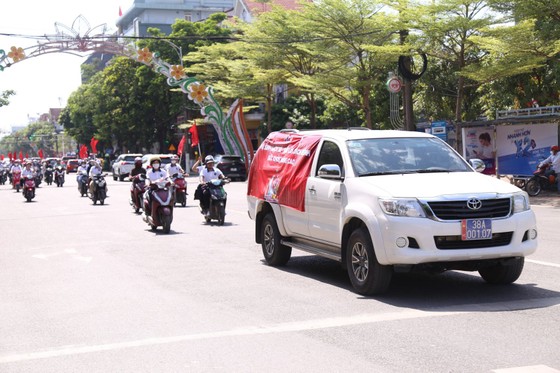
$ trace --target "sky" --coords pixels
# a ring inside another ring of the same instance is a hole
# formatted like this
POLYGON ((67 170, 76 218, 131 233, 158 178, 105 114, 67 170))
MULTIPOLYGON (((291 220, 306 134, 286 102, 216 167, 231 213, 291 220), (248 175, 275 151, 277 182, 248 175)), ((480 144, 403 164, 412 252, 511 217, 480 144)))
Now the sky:
MULTIPOLYGON (((0 107, 0 132, 10 130, 12 126, 27 126, 30 120, 48 112, 50 108, 61 108, 65 106, 68 98, 81 84, 80 67, 88 55, 83 57, 62 53, 53 53, 38 56, 16 63, 0 72, 0 91, 13 90, 17 94, 9 98, 10 105, 0 107)), ((133 0, 55 0, 51 1, 39 0, 10 1, 9 7, 3 4, 0 26, 0 49, 7 54, 12 46, 26 48, 38 44, 37 40, 3 36, 2 34, 43 35, 56 35, 55 22, 71 27, 77 17, 81 15, 85 17, 92 28, 106 23, 108 34, 116 31, 116 22, 119 17, 119 7, 125 12, 132 6, 133 0)))

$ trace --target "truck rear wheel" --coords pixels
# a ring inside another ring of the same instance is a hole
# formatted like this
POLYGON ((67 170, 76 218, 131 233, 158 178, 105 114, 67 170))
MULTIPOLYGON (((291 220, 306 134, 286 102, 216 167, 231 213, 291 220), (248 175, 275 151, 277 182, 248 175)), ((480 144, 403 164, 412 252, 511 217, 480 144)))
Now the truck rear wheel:
POLYGON ((518 279, 522 272, 524 265, 524 257, 520 257, 514 259, 506 264, 501 263, 481 269, 478 271, 482 278, 487 282, 491 284, 509 284, 514 282, 518 279))
POLYGON ((287 263, 291 256, 291 247, 281 244, 281 236, 279 232, 274 214, 270 211, 263 219, 261 227, 261 238, 263 254, 267 263, 272 266, 282 266, 287 263))
POLYGON ((371 239, 368 230, 362 227, 354 231, 349 238, 346 253, 346 262, 348 274, 351 282, 354 288, 359 294, 366 295, 371 295, 384 293, 389 287, 392 277, 393 272, 392 267, 379 264, 377 260, 371 239))

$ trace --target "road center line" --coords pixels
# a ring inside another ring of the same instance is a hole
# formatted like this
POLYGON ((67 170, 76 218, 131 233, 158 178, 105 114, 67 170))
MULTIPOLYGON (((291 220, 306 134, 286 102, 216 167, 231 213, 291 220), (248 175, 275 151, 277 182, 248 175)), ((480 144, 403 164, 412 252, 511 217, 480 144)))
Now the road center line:
POLYGON ((549 262, 540 261, 529 259, 526 258, 526 261, 531 263, 536 264, 553 267, 558 268, 560 268, 560 264, 553 263, 549 262))
POLYGON ((398 312, 391 312, 379 314, 364 314, 345 317, 338 317, 277 324, 266 326, 248 326, 229 330, 146 339, 98 345, 82 346, 70 346, 41 351, 0 356, 0 364, 91 353, 138 347, 150 346, 216 338, 246 336, 296 332, 383 322, 432 317, 438 317, 486 311, 509 311, 519 309, 530 309, 551 306, 556 306, 560 304, 560 297, 552 298, 528 299, 515 302, 505 302, 454 306, 458 311, 451 310, 431 311, 408 309, 398 312))

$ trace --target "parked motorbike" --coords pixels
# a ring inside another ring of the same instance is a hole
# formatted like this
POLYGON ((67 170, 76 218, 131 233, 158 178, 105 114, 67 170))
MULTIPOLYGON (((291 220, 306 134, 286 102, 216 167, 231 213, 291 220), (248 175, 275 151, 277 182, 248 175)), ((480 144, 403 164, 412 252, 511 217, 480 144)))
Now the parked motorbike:
POLYGON ((173 208, 175 203, 174 198, 174 187, 170 180, 163 180, 165 181, 152 182, 149 187, 149 191, 151 204, 145 197, 143 201, 143 208, 145 212, 143 220, 149 225, 154 232, 158 226, 162 227, 164 233, 169 233, 173 217, 173 208))
POLYGON ((98 200, 102 206, 104 202, 107 196, 107 187, 105 178, 106 174, 94 175, 91 181, 93 185, 93 193, 89 196, 95 206, 97 203, 98 200))
POLYGON ((179 173, 177 173, 171 176, 175 187, 175 203, 180 203, 182 207, 186 207, 187 191, 187 186, 186 181, 183 174, 179 173))
POLYGON ((138 174, 132 178, 132 182, 130 190, 130 203, 136 213, 139 213, 140 209, 142 209, 143 201, 143 195, 147 189, 146 182, 146 175, 142 174, 138 174))
POLYGON ((531 178, 527 182, 525 186, 527 193, 531 196, 535 196, 539 194, 543 190, 557 190, 557 181, 558 175, 545 175, 545 171, 551 166, 548 164, 546 164, 541 167, 538 167, 531 178))
POLYGON ((45 175, 44 173, 45 181, 47 184, 48 185, 52 185, 53 181, 53 173, 54 171, 52 166, 48 165, 45 169, 45 175))
POLYGON ((83 171, 80 171, 77 177, 78 187, 78 189, 82 197, 87 196, 88 192, 88 182, 89 178, 87 173, 85 170, 81 170, 83 171))
POLYGON ((209 207, 207 211, 201 210, 207 223, 211 222, 211 220, 217 220, 219 225, 223 225, 225 220, 225 216, 226 214, 225 209, 227 201, 227 194, 222 186, 230 182, 231 179, 225 178, 223 179, 214 179, 203 184, 203 193, 205 193, 204 189, 208 189, 210 194, 209 203, 209 207))
POLYGON ((62 187, 64 183, 65 179, 65 172, 63 167, 61 166, 57 166, 54 172, 54 179, 57 186, 58 187, 62 187))
POLYGON ((29 177, 29 176, 24 178, 23 188, 22 193, 27 202, 31 202, 31 201, 35 196, 36 185, 34 177, 29 177))
POLYGON ((12 179, 12 185, 13 189, 16 189, 16 192, 19 192, 20 188, 21 175, 21 171, 13 171, 12 174, 11 181, 12 179))

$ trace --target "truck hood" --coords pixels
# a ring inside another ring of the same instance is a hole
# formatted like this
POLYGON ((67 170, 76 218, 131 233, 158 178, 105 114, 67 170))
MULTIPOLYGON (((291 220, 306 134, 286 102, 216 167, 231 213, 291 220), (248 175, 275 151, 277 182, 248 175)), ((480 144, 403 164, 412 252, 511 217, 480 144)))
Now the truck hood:
POLYGON ((508 193, 520 192, 520 189, 508 182, 498 179, 494 177, 474 172, 452 172, 448 173, 432 173, 410 174, 383 175, 362 177, 358 179, 367 185, 367 187, 376 190, 378 196, 397 197, 429 198, 437 196, 465 194, 508 193))

